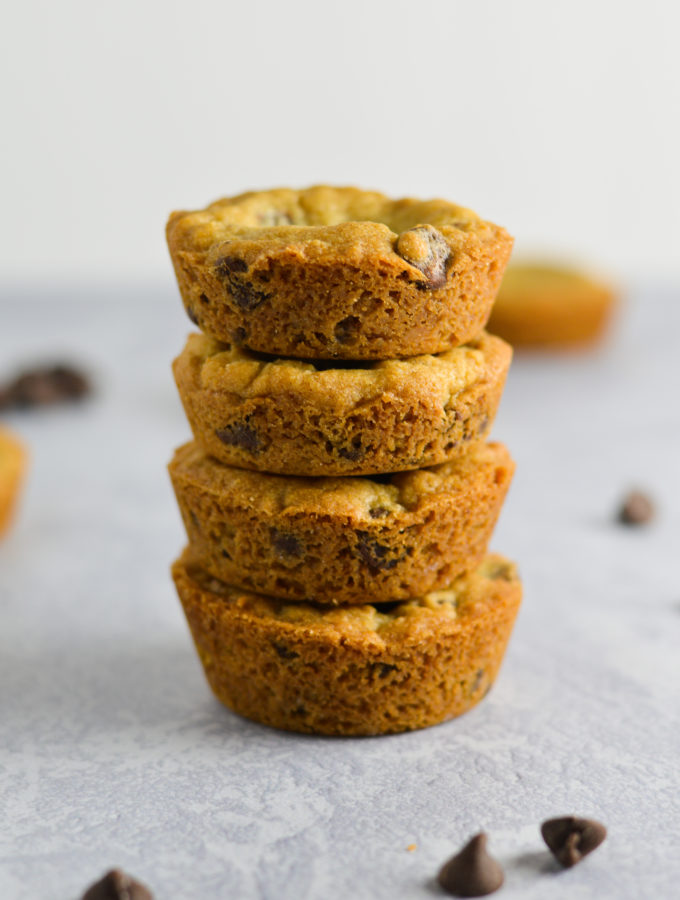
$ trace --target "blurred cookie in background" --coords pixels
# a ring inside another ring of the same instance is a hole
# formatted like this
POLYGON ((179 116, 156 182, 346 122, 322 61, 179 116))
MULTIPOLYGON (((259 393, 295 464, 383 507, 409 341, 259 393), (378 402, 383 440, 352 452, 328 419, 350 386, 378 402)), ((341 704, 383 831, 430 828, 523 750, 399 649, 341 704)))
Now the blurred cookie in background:
POLYGON ((487 328, 492 333, 519 347, 557 348, 586 345, 599 339, 606 330, 617 302, 616 292, 611 285, 598 281, 576 268, 544 262, 529 262, 510 265, 506 271, 487 328))
POLYGON ((0 537, 2 537, 9 527, 19 491, 22 483, 27 461, 27 454, 25 448, 15 436, 8 430, 0 427, 0 537))

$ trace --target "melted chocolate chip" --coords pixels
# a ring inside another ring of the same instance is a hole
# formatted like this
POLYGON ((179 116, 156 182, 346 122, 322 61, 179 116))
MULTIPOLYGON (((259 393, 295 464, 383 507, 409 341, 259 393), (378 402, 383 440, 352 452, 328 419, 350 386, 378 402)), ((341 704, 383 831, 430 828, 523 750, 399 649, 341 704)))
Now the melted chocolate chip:
POLYGON ((240 448, 254 454, 260 450, 260 441, 256 431, 246 423, 234 423, 228 425, 221 429, 216 429, 215 434, 224 444, 240 448))
POLYGON ((465 846, 442 867, 438 875, 438 884, 449 894, 459 897, 475 897, 488 895, 499 889, 504 881, 504 873, 499 863, 489 855, 486 849, 487 834, 481 833, 471 839, 465 846))
POLYGON ((245 311, 251 311, 268 299, 269 295, 256 289, 251 281, 245 280, 242 276, 248 269, 248 265, 243 259, 231 256, 220 258, 215 267, 216 275, 224 282, 233 301, 239 308, 245 311))
POLYGON ((403 559, 405 554, 399 557, 393 555, 393 549, 371 538, 368 532, 362 531, 357 531, 357 552, 359 556, 371 571, 387 571, 392 569, 403 559))
POLYGON ((581 861, 588 854, 598 847, 605 840, 607 832, 605 826, 596 821, 569 816, 545 820, 541 826, 541 834, 548 847, 558 861, 565 867, 570 867, 581 861))
POLYGON ((275 642, 273 642, 273 646, 277 654, 283 659, 290 660, 294 659, 299 658, 300 654, 292 650, 283 644, 275 642))
POLYGON ((392 671, 397 671, 398 667, 394 664, 380 663, 373 663, 371 664, 379 679, 383 679, 387 677, 392 671))
POLYGON ((112 869, 102 879, 91 886, 83 895, 82 900, 153 900, 152 894, 147 887, 119 869, 112 869))
POLYGON ((425 282, 418 282, 417 287, 427 290, 432 290, 440 288, 446 284, 447 276, 447 267, 450 256, 450 250, 445 238, 437 229, 430 225, 418 225, 401 233, 397 241, 396 251, 404 260, 417 269, 425 276, 425 282))
POLYGON ((217 263, 215 268, 217 274, 221 279, 235 273, 242 273, 248 270, 248 264, 242 258, 231 256, 220 258, 217 263))
POLYGON ((233 300, 239 308, 245 311, 251 311, 256 308, 263 302, 268 299, 268 295, 263 292, 255 290, 251 282, 247 282, 241 283, 232 281, 230 284, 230 290, 233 300))
POLYGON ((272 545, 278 554, 285 557, 295 557, 300 558, 303 554, 303 546, 298 537, 290 533, 280 531, 275 528, 271 528, 270 534, 272 545))
POLYGON ((190 320, 194 325, 199 326, 199 322, 195 313, 192 307, 187 305, 185 309, 187 315, 190 320))
POLYGON ((382 506, 376 506, 369 509, 369 515, 373 518, 381 518, 389 515, 389 511, 386 507, 382 506))
POLYGON ((354 439, 351 445, 347 447, 337 447, 337 454, 338 456, 349 461, 357 461, 364 457, 365 453, 365 450, 361 443, 360 439, 354 439))

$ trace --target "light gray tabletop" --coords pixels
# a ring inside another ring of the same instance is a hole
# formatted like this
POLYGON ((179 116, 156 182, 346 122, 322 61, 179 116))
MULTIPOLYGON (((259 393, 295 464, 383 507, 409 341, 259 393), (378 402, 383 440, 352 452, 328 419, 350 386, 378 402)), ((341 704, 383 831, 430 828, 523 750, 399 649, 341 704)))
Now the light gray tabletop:
POLYGON ((516 357, 494 433, 512 450, 519 468, 491 546, 519 561, 525 587, 524 603, 499 680, 486 701, 461 719, 427 731, 383 738, 334 740, 279 733, 239 719, 214 701, 203 679, 167 570, 184 539, 165 468, 173 448, 189 435, 168 367, 190 327, 170 281, 163 289, 4 290, 0 298, 0 375, 9 374, 16 364, 61 357, 82 362, 95 376, 97 392, 86 404, 5 417, 31 447, 31 467, 17 524, 0 548, 0 899, 73 900, 108 867, 119 865, 146 882, 160 900, 227 898, 369 900, 438 897, 433 875, 466 838, 482 828, 507 873, 500 897, 545 900, 553 898, 673 898, 680 892, 680 362, 680 301, 671 290, 634 289, 607 344, 586 355, 516 357), (607 842, 579 866, 564 872, 554 867, 537 831, 541 819, 567 813, 596 817, 610 828, 607 842), (631 531, 613 522, 621 494, 636 484, 655 495, 660 512, 649 528, 631 531))

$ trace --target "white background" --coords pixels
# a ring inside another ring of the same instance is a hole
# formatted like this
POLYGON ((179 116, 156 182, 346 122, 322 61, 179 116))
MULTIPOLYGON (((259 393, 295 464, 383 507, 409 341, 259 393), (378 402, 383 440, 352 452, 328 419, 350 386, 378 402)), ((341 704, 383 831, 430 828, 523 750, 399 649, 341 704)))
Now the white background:
POLYGON ((538 249, 587 261, 619 277, 680 283, 680 69, 678 4, 654 0, 641 3, 588 0, 569 1, 349 0, 334 4, 298 0, 282 3, 134 0, 105 4, 84 0, 32 0, 6 4, 0 39, 0 89, 2 96, 0 278, 6 281, 169 279, 171 275, 161 232, 171 208, 197 208, 221 195, 276 185, 304 186, 316 182, 355 183, 397 195, 445 196, 511 229, 520 251, 538 249))

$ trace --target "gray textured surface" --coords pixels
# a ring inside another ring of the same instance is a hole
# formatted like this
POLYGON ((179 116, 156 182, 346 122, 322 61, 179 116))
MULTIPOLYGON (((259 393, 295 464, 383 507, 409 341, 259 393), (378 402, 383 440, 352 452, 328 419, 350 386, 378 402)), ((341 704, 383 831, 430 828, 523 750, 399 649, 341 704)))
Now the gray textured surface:
POLYGON ((164 468, 173 448, 188 434, 168 369, 188 329, 172 286, 165 291, 48 292, 41 298, 10 289, 2 295, 1 373, 17 362, 63 354, 81 359, 97 375, 98 395, 82 407, 10 417, 32 448, 31 472, 18 523, 0 550, 0 897, 4 900, 76 898, 105 868, 119 864, 147 882, 159 898, 353 898, 426 898, 440 894, 431 881, 440 864, 471 834, 483 827, 508 874, 503 898, 675 898, 680 874, 680 574, 680 433, 678 344, 680 305, 672 292, 636 290, 609 344, 590 355, 516 359, 494 434, 509 444, 519 468, 492 546, 519 561, 525 584, 525 602, 499 681, 485 703, 458 721, 424 732, 378 739, 329 740, 276 733, 234 717, 212 700, 195 657, 167 571, 182 544, 181 526, 164 468), (608 841, 579 867, 560 873, 554 868, 537 832, 540 819, 568 812, 598 817, 610 827, 608 841), (659 499, 660 517, 648 530, 633 532, 611 523, 620 495, 633 483, 649 489, 659 499))

